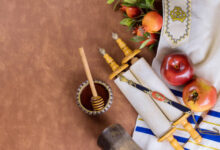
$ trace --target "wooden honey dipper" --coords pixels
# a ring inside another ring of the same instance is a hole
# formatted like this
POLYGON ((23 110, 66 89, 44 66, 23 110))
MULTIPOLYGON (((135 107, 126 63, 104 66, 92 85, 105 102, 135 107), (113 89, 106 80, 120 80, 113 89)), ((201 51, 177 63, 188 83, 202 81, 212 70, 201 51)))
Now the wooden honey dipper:
POLYGON ((93 95, 91 99, 92 106, 95 111, 99 111, 103 109, 104 107, 104 101, 102 97, 98 96, 94 83, 89 67, 87 59, 83 48, 79 48, 79 51, 82 61, 86 75, 89 82, 90 87, 92 92, 92 96, 93 95))

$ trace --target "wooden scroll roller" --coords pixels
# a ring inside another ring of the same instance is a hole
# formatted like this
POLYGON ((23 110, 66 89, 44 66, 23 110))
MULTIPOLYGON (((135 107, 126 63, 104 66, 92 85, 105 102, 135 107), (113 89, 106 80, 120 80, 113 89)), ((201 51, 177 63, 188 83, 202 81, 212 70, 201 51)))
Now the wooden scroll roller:
POLYGON ((200 143, 202 139, 202 137, 200 135, 193 127, 188 121, 187 119, 190 115, 189 113, 185 113, 182 117, 173 123, 174 126, 176 126, 180 124, 185 128, 188 133, 189 133, 196 143, 200 143))
POLYGON ((83 48, 79 48, 79 52, 81 57, 85 72, 90 85, 90 86, 93 96, 91 99, 91 101, 93 108, 95 111, 99 111, 103 109, 104 107, 104 99, 103 101, 102 97, 98 96, 94 83, 89 67, 86 57, 85 53, 83 48))
MULTIPOLYGON (((116 41, 121 49, 123 52, 125 56, 123 60, 125 59, 132 62, 131 63, 130 70, 142 85, 151 89, 155 91, 157 91, 163 94, 172 100, 178 102, 176 98, 172 93, 165 85, 156 74, 151 67, 146 61, 144 58, 139 58, 135 56, 138 54, 130 56, 125 50, 129 49, 129 53, 133 53, 131 52, 133 51, 128 48, 124 49, 122 49, 125 45, 123 41, 121 40, 118 42, 116 41), (160 89, 164 89, 162 91, 158 91, 158 85, 160 85, 160 89), (127 58, 129 55, 129 60, 127 58)), ((156 101, 156 102, 161 109, 171 122, 175 122, 172 124, 176 126, 176 125, 181 124, 191 136, 197 143, 201 142, 202 138, 199 134, 192 126, 187 120, 190 114, 186 113, 186 114, 172 107, 165 103, 156 101)), ((117 34, 113 34, 115 38, 119 39, 117 34)))
MULTIPOLYGON (((114 81, 117 86, 127 99, 129 102, 143 119, 154 134, 157 137, 158 141, 168 140, 170 142, 174 149, 179 150, 183 150, 183 149, 179 144, 175 138, 173 136, 173 132, 177 129, 171 125, 171 123, 161 111, 152 99, 146 94, 133 87, 132 87, 121 81, 120 80, 120 76, 122 75, 129 79, 134 81, 137 82, 134 77, 130 70, 125 70, 127 67, 124 69, 122 69, 116 73, 118 74, 114 76, 114 81)), ((111 67, 113 71, 114 72, 113 68, 110 62, 109 64, 107 60, 106 61, 111 67)), ((106 54, 103 56, 107 56, 107 54, 107 53, 102 51, 101 54, 106 54)), ((112 62, 116 63, 112 58, 111 62, 112 62)), ((106 59, 108 58, 107 57, 103 57, 106 59)))
POLYGON ((113 72, 110 74, 109 79, 111 80, 119 74, 124 70, 130 66, 128 64, 124 64, 120 66, 116 63, 110 55, 106 53, 105 49, 101 48, 100 47, 99 51, 103 56, 108 64, 109 64, 113 72))
POLYGON ((184 150, 182 146, 180 145, 179 145, 178 141, 174 138, 173 134, 176 130, 176 128, 171 129, 168 133, 165 134, 167 135, 165 135, 159 139, 157 140, 160 142, 164 141, 165 140, 169 141, 170 143, 173 147, 174 148, 176 149, 174 150, 184 150))
POLYGON ((132 51, 121 38, 120 39, 116 33, 112 33, 112 37, 115 41, 116 40, 117 43, 120 48, 123 52, 125 56, 122 60, 122 64, 125 64, 133 58, 142 51, 140 49, 136 49, 132 51))
POLYGON ((115 124, 105 129, 104 130, 98 138, 98 144, 102 149, 103 150, 141 150, 141 149, 135 142, 131 137, 125 130, 122 126, 118 124, 115 124))

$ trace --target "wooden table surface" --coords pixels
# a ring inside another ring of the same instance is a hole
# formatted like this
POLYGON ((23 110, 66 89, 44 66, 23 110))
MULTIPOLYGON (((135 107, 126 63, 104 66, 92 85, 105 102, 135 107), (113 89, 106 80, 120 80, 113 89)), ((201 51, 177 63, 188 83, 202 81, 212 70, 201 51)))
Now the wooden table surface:
MULTIPOLYGON (((97 137, 105 127, 115 123, 120 123, 131 135, 134 129, 137 114, 115 85, 107 77, 112 72, 98 52, 99 47, 104 47, 117 62, 121 62, 123 55, 114 41, 111 37, 111 32, 117 32, 121 38, 125 40, 132 49, 136 48, 138 45, 129 40, 132 36, 126 27, 121 26, 119 22, 123 17, 120 12, 114 12, 111 6, 107 5, 105 0, 91 0, 89 1, 77 0, 0 0, 0 150, 74 150, 99 149, 97 145, 97 137), (81 82, 85 81, 86 79, 78 52, 78 47, 84 46, 94 78, 102 80, 109 84, 112 88, 114 96, 113 104, 109 111, 98 117, 90 117, 83 113, 78 107, 75 102, 76 91, 81 82)), ((151 62, 154 56, 154 52, 144 49, 141 55, 151 62)))

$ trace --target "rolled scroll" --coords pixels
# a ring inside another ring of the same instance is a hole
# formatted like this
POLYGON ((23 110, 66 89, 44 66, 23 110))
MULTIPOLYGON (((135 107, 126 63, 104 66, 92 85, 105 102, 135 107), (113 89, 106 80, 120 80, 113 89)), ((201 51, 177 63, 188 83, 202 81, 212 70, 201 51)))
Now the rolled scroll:
MULTIPOLYGON (((150 89, 161 93, 165 96, 173 101, 178 102, 177 98, 176 98, 170 90, 156 74, 151 67, 146 61, 144 58, 140 58, 140 59, 136 61, 132 66, 131 64, 130 70, 137 80, 144 86, 150 88, 150 89)), ((184 114, 183 112, 176 108, 166 103, 164 103, 160 101, 155 101, 160 108, 170 121, 174 122, 173 125, 175 125, 182 124, 187 131, 188 131, 191 136, 196 142, 197 143, 201 142, 202 139, 198 132, 197 132, 187 120, 187 119, 189 116, 189 114, 184 114)))

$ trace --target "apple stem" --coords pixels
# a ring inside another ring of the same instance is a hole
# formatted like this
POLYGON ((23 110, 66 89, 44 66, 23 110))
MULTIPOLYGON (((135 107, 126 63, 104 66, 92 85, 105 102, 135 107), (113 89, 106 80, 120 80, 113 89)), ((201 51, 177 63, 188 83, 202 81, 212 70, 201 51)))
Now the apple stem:
POLYGON ((174 65, 175 69, 179 69, 179 66, 178 65, 174 65))
POLYGON ((197 99, 198 95, 197 91, 196 93, 195 91, 193 94, 193 99, 197 99))
POLYGON ((190 95, 189 100, 189 101, 193 101, 195 103, 197 101, 198 97, 198 92, 195 90, 193 90, 190 95))

